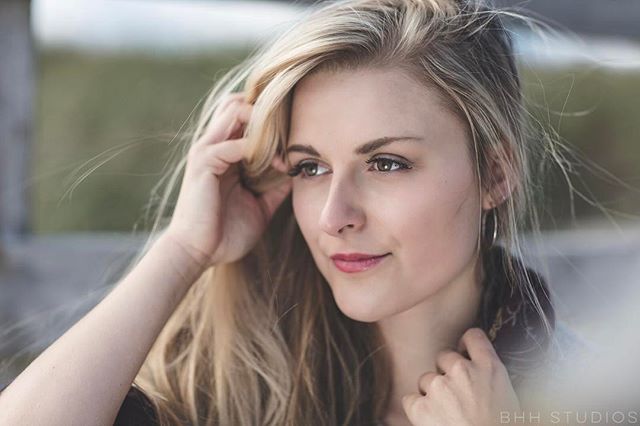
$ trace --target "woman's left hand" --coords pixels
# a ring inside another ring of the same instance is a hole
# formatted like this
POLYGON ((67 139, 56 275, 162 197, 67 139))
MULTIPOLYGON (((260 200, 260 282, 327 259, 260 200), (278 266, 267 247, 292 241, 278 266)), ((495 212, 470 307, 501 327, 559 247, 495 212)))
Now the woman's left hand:
POLYGON ((436 362, 437 367, 445 373, 426 372, 419 378, 418 392, 405 395, 401 401, 407 417, 414 426, 436 425, 455 425, 492 426, 500 423, 500 411, 510 412, 512 416, 520 410, 520 404, 505 367, 496 353, 492 344, 483 330, 475 327, 467 330, 462 336, 458 345, 458 352, 449 349, 439 352, 436 362), (461 354, 465 349, 469 355, 470 359, 461 354))

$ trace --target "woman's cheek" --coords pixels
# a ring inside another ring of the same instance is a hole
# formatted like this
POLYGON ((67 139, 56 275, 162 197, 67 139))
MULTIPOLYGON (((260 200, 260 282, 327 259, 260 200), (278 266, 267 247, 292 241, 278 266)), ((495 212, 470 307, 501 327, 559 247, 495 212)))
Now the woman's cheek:
POLYGON ((314 231, 313 230, 318 227, 318 222, 317 217, 320 213, 318 202, 317 198, 313 196, 312 192, 302 187, 299 183, 294 183, 292 190, 292 205, 294 216, 304 236, 308 243, 311 241, 311 237, 314 231))
POLYGON ((395 217, 388 219, 390 232, 394 232, 394 237, 402 246, 407 261, 418 274, 424 274, 428 268, 430 275, 445 275, 452 269, 458 269, 461 265, 452 265, 451 262, 459 262, 462 254, 468 250, 468 246, 475 238, 473 232, 472 201, 469 197, 469 191, 462 188, 466 186, 463 182, 447 181, 444 176, 428 178, 423 180, 411 190, 412 196, 405 194, 401 187, 396 192, 395 217), (407 200, 403 203, 399 201, 398 197, 407 200))

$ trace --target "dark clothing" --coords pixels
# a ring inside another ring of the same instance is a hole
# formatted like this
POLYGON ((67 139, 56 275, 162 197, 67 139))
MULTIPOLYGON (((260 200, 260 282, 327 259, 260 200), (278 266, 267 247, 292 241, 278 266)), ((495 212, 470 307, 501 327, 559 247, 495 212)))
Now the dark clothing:
MULTIPOLYGON (((132 386, 128 392, 119 411, 113 426, 154 426, 158 425, 156 414, 150 401, 146 395, 142 391, 137 388, 132 386)), ((7 384, 0 389, 0 393, 9 385, 7 384)))
POLYGON ((113 426, 154 426, 158 424, 157 418, 153 406, 146 395, 142 391, 137 388, 132 386, 126 396, 113 426))

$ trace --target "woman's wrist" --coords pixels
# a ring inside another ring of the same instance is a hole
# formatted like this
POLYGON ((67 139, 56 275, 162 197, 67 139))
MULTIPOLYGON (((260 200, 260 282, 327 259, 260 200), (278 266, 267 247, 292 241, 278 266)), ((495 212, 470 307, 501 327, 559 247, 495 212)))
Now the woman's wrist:
POLYGON ((205 256, 197 253, 187 247, 170 233, 165 231, 158 238, 153 245, 151 250, 158 250, 179 276, 182 277, 184 284, 191 286, 202 274, 209 266, 208 261, 205 256))

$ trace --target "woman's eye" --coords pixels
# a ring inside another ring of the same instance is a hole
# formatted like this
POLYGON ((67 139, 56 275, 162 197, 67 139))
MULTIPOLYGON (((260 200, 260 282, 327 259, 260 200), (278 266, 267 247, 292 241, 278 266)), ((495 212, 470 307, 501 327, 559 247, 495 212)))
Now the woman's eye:
POLYGON ((375 159, 368 160, 367 163, 373 163, 378 165, 378 171, 386 172, 410 168, 407 164, 399 161, 388 158, 373 158, 375 159), (393 165, 397 165, 399 166, 393 170, 393 165))
POLYGON ((318 173, 318 169, 322 169, 323 167, 318 163, 312 162, 301 165, 302 169, 307 171, 306 177, 312 177, 317 176, 322 174, 324 173, 318 173))
MULTIPOLYGON (((375 171, 380 172, 392 172, 404 169, 411 169, 410 165, 402 161, 384 157, 378 157, 366 161, 367 164, 373 163, 377 166, 375 171)), ((296 176, 302 173, 302 178, 309 178, 319 176, 325 173, 318 173, 318 168, 323 168, 319 163, 312 161, 303 161, 294 166, 288 173, 291 177, 296 176)))
POLYGON ((319 167, 323 168, 316 162, 307 161, 309 162, 303 162, 299 163, 293 168, 289 172, 289 176, 296 176, 301 173, 303 178, 313 177, 318 176, 317 172, 319 167))

